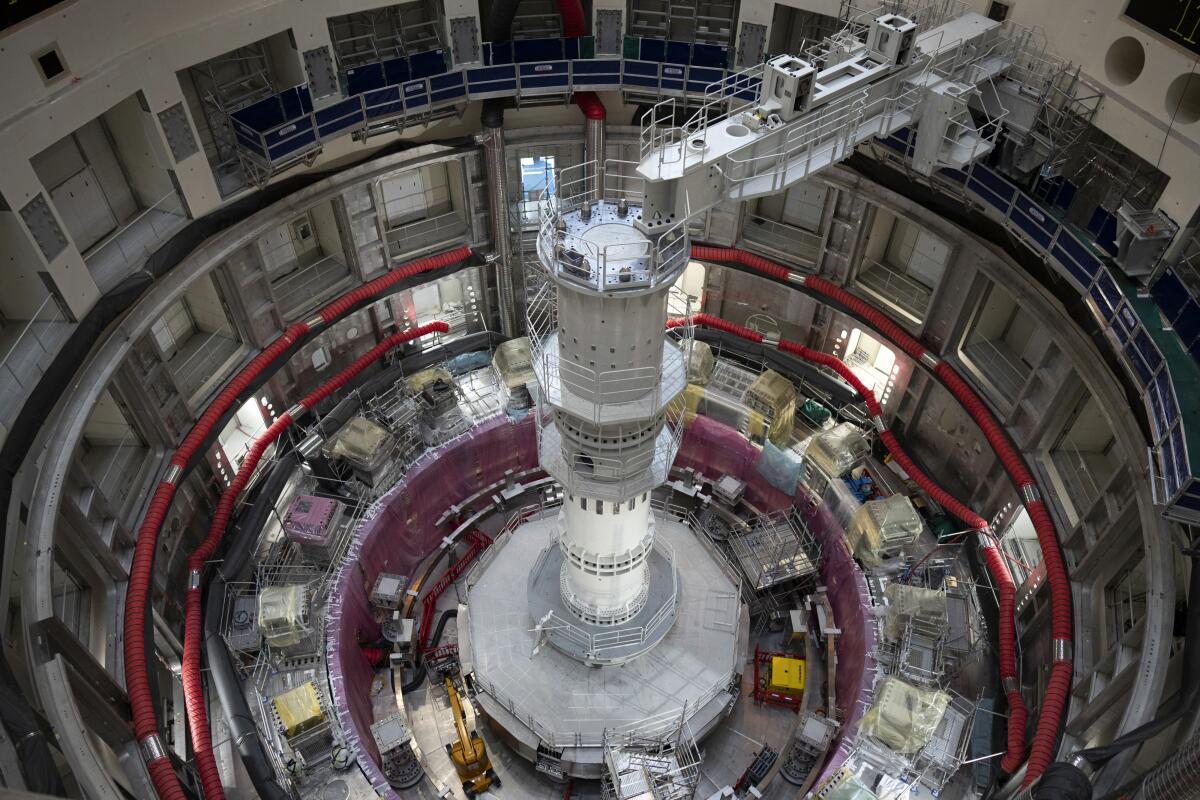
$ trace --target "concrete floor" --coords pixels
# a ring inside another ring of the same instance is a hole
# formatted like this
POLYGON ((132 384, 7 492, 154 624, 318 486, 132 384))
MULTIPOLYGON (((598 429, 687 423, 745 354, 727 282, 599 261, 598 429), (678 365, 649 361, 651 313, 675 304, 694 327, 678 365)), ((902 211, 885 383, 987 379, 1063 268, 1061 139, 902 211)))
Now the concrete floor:
POLYGON ((734 665, 740 602, 733 585, 685 524, 660 518, 657 538, 674 549, 679 575, 679 600, 675 624, 662 642, 649 652, 621 666, 593 668, 540 643, 529 615, 526 593, 527 576, 540 551, 548 545, 551 519, 534 520, 518 528, 497 553, 470 591, 470 651, 475 674, 503 706, 514 702, 523 716, 531 715, 544 731, 552 731, 565 742, 579 735, 598 744, 607 730, 645 727, 676 720, 685 709, 690 719, 727 685, 734 665))

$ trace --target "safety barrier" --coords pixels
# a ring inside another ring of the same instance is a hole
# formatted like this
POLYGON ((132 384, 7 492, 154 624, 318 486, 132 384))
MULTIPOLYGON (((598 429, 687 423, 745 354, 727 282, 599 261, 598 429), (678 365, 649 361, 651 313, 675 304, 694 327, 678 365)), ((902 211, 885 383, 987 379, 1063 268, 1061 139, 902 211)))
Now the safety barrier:
MULTIPOLYGON (((1174 378, 1160 345, 1143 323, 1135 304, 1140 302, 1132 289, 1122 289, 1123 282, 1105 263, 1105 257, 1096 247, 1114 248, 1111 227, 1103 208, 1097 208, 1088 231, 1096 237, 1094 242, 1082 237, 1070 224, 986 165, 976 163, 964 170, 943 169, 934 177, 956 192, 964 191, 1063 276, 1090 306, 1132 379, 1137 383, 1151 424, 1152 446, 1150 455, 1156 503, 1164 507, 1169 515, 1185 521, 1200 521, 1200 405, 1180 406, 1174 378)), ((1168 305, 1174 320, 1184 320, 1184 332, 1192 330, 1192 355, 1200 359, 1200 304, 1192 303, 1190 312, 1185 298, 1172 289, 1180 283, 1172 271, 1163 275, 1164 289, 1154 293, 1174 297, 1179 305, 1168 305)), ((908 157, 915 142, 914 130, 905 128, 880 142, 903 158, 908 157)), ((1176 369, 1195 372, 1195 361, 1176 365, 1176 369)), ((1181 349, 1189 342, 1179 339, 1181 349)))
POLYGON ((158 728, 146 647, 147 615, 158 537, 175 493, 206 439, 251 383, 309 333, 340 319, 358 303, 380 294, 390 287, 412 276, 464 260, 471 255, 470 248, 463 247, 406 264, 344 294, 321 309, 307 321, 292 325, 240 370, 203 412, 172 456, 166 473, 156 487, 138 532, 125 599, 123 637, 125 679, 132 713, 134 732, 156 792, 162 800, 184 800, 185 796, 158 728))
MULTIPOLYGON (((352 68, 344 73, 344 100, 316 108, 307 84, 296 85, 229 115, 242 155, 263 168, 280 168, 318 151, 324 140, 395 121, 419 117, 471 101, 500 97, 528 98, 592 91, 633 91, 663 95, 703 95, 729 75, 727 47, 626 36, 622 55, 595 56, 593 37, 539 39, 483 44, 484 61, 480 66, 450 67, 441 49, 352 68)), ((741 82, 736 89, 741 99, 752 99, 757 93, 757 80, 741 82)))

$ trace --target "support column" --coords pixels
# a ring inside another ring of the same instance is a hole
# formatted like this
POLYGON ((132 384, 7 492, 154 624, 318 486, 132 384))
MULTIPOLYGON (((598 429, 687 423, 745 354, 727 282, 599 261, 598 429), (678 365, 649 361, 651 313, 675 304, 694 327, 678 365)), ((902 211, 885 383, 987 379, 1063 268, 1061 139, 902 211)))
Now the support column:
POLYGON ((476 140, 482 145, 488 186, 489 217, 491 222, 500 330, 507 339, 517 335, 516 289, 514 285, 514 269, 510 236, 509 209, 503 128, 499 126, 489 126, 485 125, 476 140))
POLYGON ((595 177, 594 192, 597 200, 603 200, 605 177, 606 120, 605 118, 595 118, 585 116, 585 127, 584 162, 595 161, 595 177))

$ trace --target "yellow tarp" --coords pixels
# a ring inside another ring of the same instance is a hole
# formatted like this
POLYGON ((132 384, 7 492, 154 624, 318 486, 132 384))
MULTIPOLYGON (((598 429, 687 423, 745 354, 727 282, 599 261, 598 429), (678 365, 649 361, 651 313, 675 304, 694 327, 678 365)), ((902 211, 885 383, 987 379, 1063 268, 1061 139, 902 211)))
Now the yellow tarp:
POLYGON ((323 722, 324 716, 314 682, 309 681, 276 697, 274 703, 276 711, 282 723, 286 738, 291 738, 305 731, 316 727, 323 722))
POLYGON ((802 692, 805 686, 806 672, 806 664, 804 660, 778 656, 772 656, 771 673, 769 681, 769 688, 773 691, 794 695, 802 692))

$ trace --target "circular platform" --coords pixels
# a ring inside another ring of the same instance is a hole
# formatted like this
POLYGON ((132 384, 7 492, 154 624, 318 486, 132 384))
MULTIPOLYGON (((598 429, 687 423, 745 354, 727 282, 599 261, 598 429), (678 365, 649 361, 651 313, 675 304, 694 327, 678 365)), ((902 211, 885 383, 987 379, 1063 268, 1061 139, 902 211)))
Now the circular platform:
POLYGON ((589 665, 620 664, 631 660, 655 647, 669 632, 675 619, 675 610, 678 599, 678 576, 668 548, 656 546, 647 559, 648 582, 645 601, 638 612, 628 620, 618 625, 599 625, 586 623, 573 613, 563 598, 561 574, 564 557, 558 543, 553 543, 540 553, 528 578, 528 601, 530 616, 550 644, 561 652, 589 665))
POLYGON ((656 538, 675 549, 679 578, 676 620, 655 648, 619 666, 589 666, 547 644, 530 616, 526 585, 540 554, 550 543, 554 520, 553 515, 525 523, 502 542, 468 587, 466 621, 460 617, 460 646, 465 670, 474 675, 478 703, 512 747, 528 759, 536 759, 539 748, 558 752, 566 773, 580 777, 599 777, 606 732, 656 734, 679 725, 684 718, 697 737, 710 730, 732 705, 731 681, 743 671, 748 637, 746 613, 736 586, 687 525, 672 518, 659 518, 656 538))

